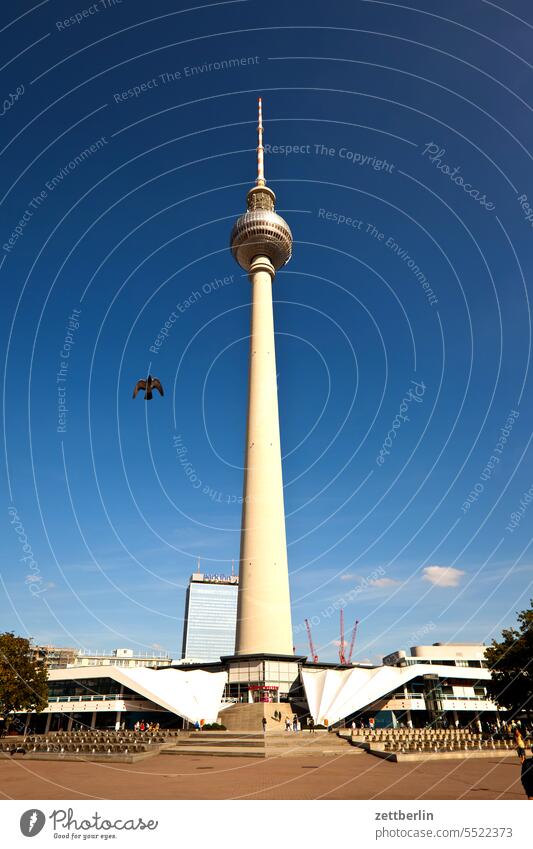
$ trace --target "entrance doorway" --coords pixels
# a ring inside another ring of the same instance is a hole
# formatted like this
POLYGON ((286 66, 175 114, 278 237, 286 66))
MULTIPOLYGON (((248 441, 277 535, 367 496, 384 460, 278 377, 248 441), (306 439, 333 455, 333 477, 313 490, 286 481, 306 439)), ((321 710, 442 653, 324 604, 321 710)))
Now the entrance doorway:
POLYGON ((279 690, 278 686, 272 685, 249 685, 248 689, 253 703, 269 703, 278 702, 279 700, 278 694, 279 690))

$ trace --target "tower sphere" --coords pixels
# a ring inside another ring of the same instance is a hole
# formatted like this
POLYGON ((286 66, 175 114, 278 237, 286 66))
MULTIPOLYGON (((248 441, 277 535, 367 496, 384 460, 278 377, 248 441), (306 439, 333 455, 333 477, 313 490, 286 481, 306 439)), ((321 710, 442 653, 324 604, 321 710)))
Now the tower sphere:
POLYGON ((288 262, 291 256, 292 246, 292 233, 286 221, 274 211, 275 194, 267 186, 256 186, 249 191, 247 199, 248 210, 236 220, 231 234, 230 244, 233 257, 244 270, 249 271, 253 260, 257 256, 266 256, 271 262, 276 271, 288 262))

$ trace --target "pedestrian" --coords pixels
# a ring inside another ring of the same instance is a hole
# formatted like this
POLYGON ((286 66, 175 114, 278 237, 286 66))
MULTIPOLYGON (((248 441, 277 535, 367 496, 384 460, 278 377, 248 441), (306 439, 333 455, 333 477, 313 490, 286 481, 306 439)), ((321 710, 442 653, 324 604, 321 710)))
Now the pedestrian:
POLYGON ((291 730, 291 722, 289 717, 287 715, 285 718, 285 730, 286 732, 290 732, 291 730))
POLYGON ((263 733, 266 733, 267 724, 267 720, 265 716, 263 716, 262 721, 263 733))
POLYGON ((293 729, 293 733, 294 731, 296 733, 298 730, 297 726, 298 722, 296 714, 293 717, 292 725, 293 729))
POLYGON ((309 730, 311 734, 314 734, 315 732, 315 726, 313 717, 310 717, 308 721, 309 730))
POLYGON ((352 720, 351 725, 351 735, 353 736, 355 732, 356 728, 356 725, 355 720, 352 720))
POLYGON ((524 757, 522 761, 521 776, 522 784, 528 800, 533 800, 533 757, 528 758, 524 757))
POLYGON ((296 726, 296 731, 299 732, 301 731, 301 723, 299 719, 297 719, 296 726))
POLYGON ((519 728, 515 728, 514 735, 514 743, 516 747, 518 756, 522 763, 524 761, 526 749, 525 748, 525 743, 519 728))

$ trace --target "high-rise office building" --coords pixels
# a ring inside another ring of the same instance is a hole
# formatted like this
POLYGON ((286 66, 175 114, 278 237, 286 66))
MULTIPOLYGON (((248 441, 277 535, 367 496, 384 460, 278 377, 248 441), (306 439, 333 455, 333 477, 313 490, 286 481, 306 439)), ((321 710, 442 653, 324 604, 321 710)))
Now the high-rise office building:
POLYGON ((238 576, 209 575, 198 572, 192 575, 187 589, 184 621, 182 658, 196 662, 206 662, 219 661, 221 656, 234 654, 235 647, 236 619, 237 614, 238 576))

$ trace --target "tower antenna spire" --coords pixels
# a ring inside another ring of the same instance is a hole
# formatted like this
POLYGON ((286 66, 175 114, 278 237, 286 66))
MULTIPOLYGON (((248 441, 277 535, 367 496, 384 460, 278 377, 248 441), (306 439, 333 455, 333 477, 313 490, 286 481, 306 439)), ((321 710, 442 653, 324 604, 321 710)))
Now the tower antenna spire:
POLYGON ((258 144, 257 151, 258 173, 256 183, 259 186, 265 186, 266 182, 264 174, 264 157, 263 136, 262 113, 262 98, 258 98, 258 144))

